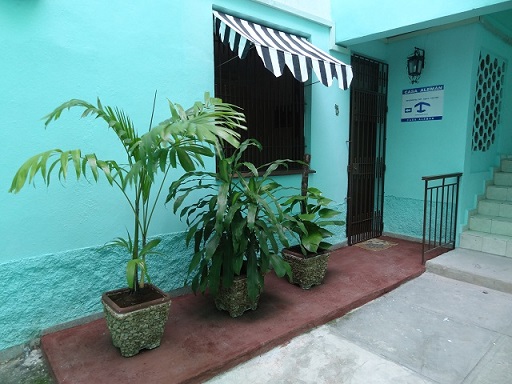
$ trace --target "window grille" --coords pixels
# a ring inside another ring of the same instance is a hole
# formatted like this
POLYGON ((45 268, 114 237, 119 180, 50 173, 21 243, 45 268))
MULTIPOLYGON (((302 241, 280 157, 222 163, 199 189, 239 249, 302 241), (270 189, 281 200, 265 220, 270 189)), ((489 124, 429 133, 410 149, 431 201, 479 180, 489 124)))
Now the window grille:
MULTIPOLYGON (((259 141, 264 148, 261 152, 254 148, 246 152, 245 161, 249 161, 258 166, 277 159, 283 159, 302 160, 304 155, 304 84, 296 80, 287 68, 281 77, 276 77, 265 68, 255 49, 251 49, 246 58, 242 60, 235 54, 214 35, 215 75, 215 95, 224 101, 241 107, 246 116, 248 131, 242 134, 244 138, 253 138, 259 141)), ((288 169, 300 171, 302 167, 300 164, 291 164, 288 169)), ((227 156, 234 149, 226 148, 227 156)))
POLYGON ((473 126, 472 149, 474 151, 486 152, 496 140, 496 132, 500 119, 503 89, 503 85, 505 74, 505 61, 488 53, 484 54, 480 53, 475 96, 473 126))

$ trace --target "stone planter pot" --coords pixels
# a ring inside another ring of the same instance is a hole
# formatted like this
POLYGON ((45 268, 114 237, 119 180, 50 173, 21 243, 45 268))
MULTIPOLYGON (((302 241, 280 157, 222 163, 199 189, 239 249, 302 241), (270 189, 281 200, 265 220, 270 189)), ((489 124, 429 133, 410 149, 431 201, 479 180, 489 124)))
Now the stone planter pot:
POLYGON ((230 288, 221 287, 218 293, 214 299, 217 309, 228 311, 231 317, 239 317, 246 311, 250 309, 252 310, 256 310, 258 305, 260 295, 263 289, 261 288, 259 293, 255 301, 251 301, 248 296, 247 289, 247 276, 236 276, 230 288))
POLYGON ((170 296, 153 285, 147 284, 140 295, 130 295, 130 290, 126 288, 107 292, 102 295, 102 302, 107 323, 112 339, 113 345, 120 349, 121 355, 125 357, 129 357, 138 354, 140 350, 157 348, 160 344, 168 317, 171 303, 170 296), (126 299, 132 299, 137 298, 134 303, 125 304, 126 299))
POLYGON ((303 289, 309 289, 313 286, 318 285, 322 283, 326 273, 328 260, 330 253, 328 250, 322 253, 304 256, 301 251, 294 248, 283 249, 283 258, 290 264, 292 271, 292 278, 289 279, 290 283, 298 285, 303 289))

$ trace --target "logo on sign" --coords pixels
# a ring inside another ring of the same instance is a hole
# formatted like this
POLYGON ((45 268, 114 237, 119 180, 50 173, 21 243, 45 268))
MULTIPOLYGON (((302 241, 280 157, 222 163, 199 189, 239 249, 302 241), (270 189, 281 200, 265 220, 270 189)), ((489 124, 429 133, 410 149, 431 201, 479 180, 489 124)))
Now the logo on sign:
POLYGON ((426 112, 426 109, 422 108, 425 106, 430 106, 430 104, 426 102, 420 102, 416 104, 415 103, 414 107, 420 107, 416 110, 418 113, 422 113, 426 112))

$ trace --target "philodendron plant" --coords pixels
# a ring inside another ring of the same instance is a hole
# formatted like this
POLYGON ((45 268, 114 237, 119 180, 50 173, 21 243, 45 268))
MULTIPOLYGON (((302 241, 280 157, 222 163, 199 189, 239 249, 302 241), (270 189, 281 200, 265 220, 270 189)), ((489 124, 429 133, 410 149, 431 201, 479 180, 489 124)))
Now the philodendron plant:
POLYGON ((53 149, 38 154, 28 159, 19 169, 14 177, 9 192, 18 193, 26 183, 32 183, 39 173, 47 187, 53 174, 57 174, 60 179, 66 179, 72 174, 78 179, 92 177, 97 182, 101 173, 111 185, 117 189, 133 213, 132 231, 125 236, 116 238, 109 244, 126 248, 131 257, 127 263, 126 272, 127 284, 133 292, 144 287, 145 281, 150 282, 146 261, 146 256, 156 253, 160 238, 148 239, 149 229, 159 197, 172 169, 181 166, 186 172, 194 171, 198 165, 203 166, 203 157, 213 157, 212 145, 219 148, 224 141, 236 147, 239 145, 239 134, 235 130, 239 128, 245 129, 245 116, 231 105, 223 103, 220 99, 210 98, 206 92, 204 102, 196 102, 189 110, 169 101, 170 117, 153 127, 151 118, 149 132, 139 135, 128 115, 120 109, 108 106, 103 106, 99 99, 95 105, 82 100, 73 99, 59 106, 45 118, 45 126, 58 119, 64 110, 74 108, 82 110, 82 118, 90 116, 103 120, 106 124, 117 136, 119 144, 123 147, 124 153, 121 159, 102 159, 96 153, 85 152, 80 149, 67 150, 53 149))
POLYGON ((291 274, 290 266, 280 256, 281 243, 288 247, 288 241, 283 224, 285 220, 283 211, 279 202, 284 188, 270 176, 279 166, 286 166, 289 161, 280 160, 258 167, 242 160, 243 153, 251 147, 261 149, 261 144, 251 138, 241 143, 232 156, 226 157, 222 149, 217 154, 217 172, 189 172, 172 184, 166 201, 174 200, 174 212, 180 212, 180 217, 185 218, 189 228, 186 236, 187 246, 193 239, 194 245, 194 254, 189 267, 189 273, 192 277, 192 290, 203 292, 208 291, 215 297, 222 287, 229 288, 233 283, 236 276, 246 275, 249 300, 256 301, 263 286, 265 274, 272 268, 279 277, 291 274), (185 201, 195 192, 201 192, 204 196, 186 205, 185 201))
POLYGON ((329 250, 332 245, 325 240, 334 235, 328 228, 335 226, 343 226, 345 221, 333 219, 342 213, 335 209, 331 208, 332 200, 324 196, 318 188, 313 187, 309 187, 305 194, 295 195, 288 198, 283 204, 287 220, 285 224, 297 241, 303 255, 307 256, 329 250))

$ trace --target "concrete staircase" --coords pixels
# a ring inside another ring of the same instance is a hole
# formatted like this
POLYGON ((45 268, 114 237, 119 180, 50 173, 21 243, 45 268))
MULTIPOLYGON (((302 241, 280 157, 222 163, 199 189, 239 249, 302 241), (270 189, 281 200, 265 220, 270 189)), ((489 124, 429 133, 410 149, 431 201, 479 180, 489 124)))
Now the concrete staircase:
POLYGON ((460 248, 469 249, 512 258, 512 158, 502 158, 500 169, 494 173, 494 177, 493 184, 487 186, 485 198, 479 201, 476 213, 469 217, 468 229, 461 233, 460 242, 460 248))
POLYGON ((427 271, 453 279, 512 294, 512 158, 504 158, 501 162, 500 169, 494 173, 493 184, 487 186, 485 198, 479 201, 477 209, 469 218, 468 229, 461 233, 459 248, 453 250, 426 262, 427 271))

